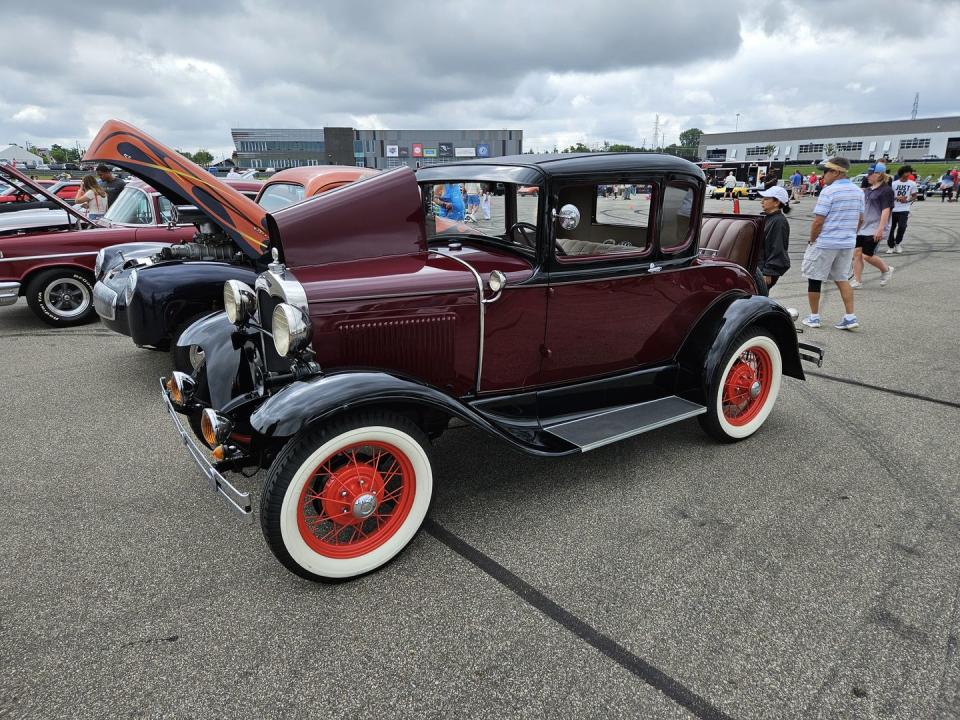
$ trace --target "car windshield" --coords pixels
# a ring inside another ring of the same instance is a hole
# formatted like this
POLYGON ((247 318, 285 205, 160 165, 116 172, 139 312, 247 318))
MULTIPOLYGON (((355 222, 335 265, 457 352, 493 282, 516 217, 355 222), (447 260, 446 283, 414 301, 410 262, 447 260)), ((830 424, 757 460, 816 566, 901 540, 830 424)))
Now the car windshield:
POLYGON ((258 201, 261 206, 269 212, 275 211, 301 201, 304 199, 304 186, 292 183, 273 183, 264 188, 263 193, 258 201))
POLYGON ((453 180, 442 184, 421 184, 421 191, 424 203, 428 237, 462 234, 482 235, 527 250, 533 249, 537 232, 539 194, 535 186, 522 186, 511 184, 453 180))
POLYGON ((153 223, 153 219, 148 198, 145 193, 138 189, 131 187, 126 187, 120 194, 104 215, 104 219, 110 222, 125 224, 144 225, 153 223))

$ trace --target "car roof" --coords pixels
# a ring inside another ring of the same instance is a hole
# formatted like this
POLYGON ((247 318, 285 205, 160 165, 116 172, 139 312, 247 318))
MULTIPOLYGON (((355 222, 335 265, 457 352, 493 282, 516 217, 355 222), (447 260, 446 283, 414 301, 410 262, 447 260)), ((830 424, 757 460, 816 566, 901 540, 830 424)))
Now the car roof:
POLYGON ((337 165, 329 165, 327 166, 307 166, 285 169, 275 174, 266 182, 267 186, 279 183, 295 183, 303 186, 307 197, 311 197, 324 188, 337 184, 349 183, 378 174, 380 170, 337 165))
POLYGON ((534 185, 546 177, 586 174, 609 173, 625 173, 684 174, 704 178, 703 173, 696 165, 684 159, 672 155, 656 153, 621 153, 599 152, 590 153, 525 154, 449 163, 422 168, 418 173, 418 179, 425 180, 451 178, 467 172, 470 177, 477 177, 486 169, 498 168, 503 170, 508 182, 523 182, 534 185), (530 171, 524 173, 520 169, 530 171))

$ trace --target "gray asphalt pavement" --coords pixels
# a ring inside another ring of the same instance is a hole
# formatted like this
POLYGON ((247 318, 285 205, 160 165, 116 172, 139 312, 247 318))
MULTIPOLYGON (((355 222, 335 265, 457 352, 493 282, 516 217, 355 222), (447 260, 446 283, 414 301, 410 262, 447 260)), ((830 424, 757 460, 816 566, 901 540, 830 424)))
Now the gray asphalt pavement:
MULTIPOLYGON (((826 365, 805 383, 787 379, 770 420, 753 439, 721 447, 689 421, 569 460, 523 457, 470 428, 453 428, 435 444, 436 492, 426 530, 387 568, 354 582, 315 585, 287 573, 268 552, 257 524, 240 524, 198 478, 159 402, 157 377, 168 370, 167 355, 141 350, 98 325, 52 332, 22 304, 0 309, 0 436, 3 560, 0 570, 0 718, 310 717, 393 718, 960 718, 960 502, 958 274, 960 270, 960 206, 927 201, 915 208, 892 283, 882 290, 872 267, 856 297, 860 331, 808 330, 802 338, 827 347, 826 365)), ((772 295, 804 311, 805 287, 798 268, 814 205, 807 199, 791 216, 794 268, 772 295)), ((835 289, 826 291, 824 318, 832 324, 842 311, 835 289)), ((263 474, 240 483, 258 492, 263 474)))

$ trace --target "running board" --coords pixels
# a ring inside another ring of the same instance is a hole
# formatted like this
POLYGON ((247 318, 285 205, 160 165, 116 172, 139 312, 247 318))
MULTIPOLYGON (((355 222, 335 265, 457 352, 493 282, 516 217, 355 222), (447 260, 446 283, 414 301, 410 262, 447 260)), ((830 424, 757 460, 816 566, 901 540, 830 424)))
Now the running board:
POLYGON ((545 431, 578 447, 584 452, 624 439, 705 413, 707 408, 674 395, 656 400, 613 409, 575 420, 550 424, 548 419, 543 426, 545 431))

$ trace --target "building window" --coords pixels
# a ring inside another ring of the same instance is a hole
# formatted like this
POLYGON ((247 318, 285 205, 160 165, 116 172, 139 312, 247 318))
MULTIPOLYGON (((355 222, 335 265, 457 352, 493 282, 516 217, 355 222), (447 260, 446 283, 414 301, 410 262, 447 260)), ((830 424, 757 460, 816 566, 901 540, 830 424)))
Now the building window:
POLYGON ((847 141, 838 143, 836 147, 838 152, 861 152, 863 145, 863 141, 847 141))
POLYGON ((361 168, 367 167, 364 159, 358 159, 356 160, 355 161, 355 166, 361 168))
POLYGON ((748 158, 754 157, 753 158, 766 156, 766 146, 754 146, 752 147, 747 147, 745 157, 748 158))
POLYGON ((900 140, 899 147, 901 150, 906 149, 929 149, 930 145, 930 138, 911 138, 913 139, 900 140))
POLYGON ((798 146, 798 153, 802 154, 807 153, 822 153, 824 149, 824 144, 812 144, 802 144, 798 146))
POLYGON ((707 150, 707 160, 713 160, 722 161, 726 159, 727 151, 725 148, 718 148, 716 149, 711 149, 707 150))

